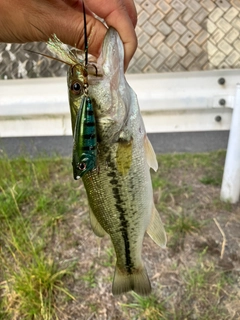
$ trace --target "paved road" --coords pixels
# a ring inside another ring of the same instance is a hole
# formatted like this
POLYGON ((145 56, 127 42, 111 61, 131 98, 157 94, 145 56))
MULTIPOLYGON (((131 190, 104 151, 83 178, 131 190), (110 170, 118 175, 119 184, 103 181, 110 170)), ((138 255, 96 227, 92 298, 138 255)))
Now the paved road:
MULTIPOLYGON (((155 133, 148 134, 156 153, 177 153, 188 152, 192 153, 197 152, 207 152, 222 149, 226 149, 228 140, 229 131, 213 131, 209 132, 195 132, 173 133, 155 133)), ((58 136, 54 137, 50 137, 28 137, 6 138, 0 138, 0 156, 4 154, 8 155, 10 157, 14 157, 20 155, 26 155, 33 157, 40 154, 45 155, 50 155, 71 156, 72 152, 72 136, 58 136)))

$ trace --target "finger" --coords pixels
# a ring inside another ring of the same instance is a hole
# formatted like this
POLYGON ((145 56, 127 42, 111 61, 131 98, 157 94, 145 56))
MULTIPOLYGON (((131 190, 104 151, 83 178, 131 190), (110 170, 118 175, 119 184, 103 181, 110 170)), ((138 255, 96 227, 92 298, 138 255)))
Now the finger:
MULTIPOLYGON (((127 12, 129 16, 132 21, 134 27, 136 26, 137 22, 137 13, 135 5, 133 1, 134 0, 121 0, 122 4, 126 9, 127 12)), ((82 0, 63 0, 65 3, 75 9, 75 10, 82 11, 82 0)), ((85 0, 87 6, 87 3, 89 6, 89 1, 85 0)), ((107 7, 107 9, 109 5, 108 3, 107 7)))
MULTIPOLYGON (((123 33, 124 27, 124 21, 129 17, 132 22, 133 27, 135 27, 137 22, 137 15, 136 8, 134 4, 133 0, 119 0, 105 1, 101 1, 101 6, 99 6, 99 2, 95 0, 94 1, 88 0, 84 1, 86 8, 86 10, 89 16, 91 16, 90 11, 91 10, 100 17, 106 21, 109 26, 112 25, 119 33, 123 41, 125 48, 125 63, 127 68, 128 61, 131 59, 133 53, 135 52, 136 40, 136 36, 134 31, 134 37, 129 42, 124 40, 126 34, 130 35, 127 29, 125 33, 123 33), (114 21, 113 24, 108 23, 110 20, 108 16, 115 8, 116 15, 120 15, 119 19, 123 20, 123 26, 118 28, 113 16, 112 20, 114 21)), ((90 18, 91 19, 87 19, 88 23, 88 29, 92 30, 89 33, 91 34, 95 41, 100 38, 96 34, 96 29, 94 30, 98 23, 90 18)), ((64 2, 76 10, 82 11, 82 0, 64 0, 64 2)), ((89 46, 90 52, 94 46, 94 41, 89 41, 89 46)), ((133 33, 132 26, 130 25, 131 33, 133 33)))
POLYGON ((66 4, 70 6, 74 9, 80 11, 82 11, 82 0, 63 0, 66 4))
POLYGON ((127 0, 123 1, 117 0, 101 0, 101 5, 94 0, 87 0, 85 2, 88 8, 93 12, 106 21, 107 25, 115 28, 118 32, 123 42, 124 48, 124 52, 125 56, 124 59, 125 71, 136 49, 137 45, 137 40, 136 35, 133 24, 136 23, 136 13, 134 9, 135 7, 132 1, 127 0), (128 13, 129 10, 134 21, 134 23, 131 19, 128 13), (126 8, 125 3, 129 3, 126 8))
MULTIPOLYGON (((88 44, 89 53, 97 57, 100 55, 103 41, 107 30, 103 23, 96 19, 91 13, 89 15, 87 12, 86 17, 86 26, 84 26, 83 20, 80 24, 78 19, 75 22, 77 32, 76 33, 77 38, 74 46, 81 49, 85 49, 84 46, 84 27, 86 27, 88 44)), ((73 24, 71 27, 74 27, 74 21, 73 24)))
POLYGON ((137 13, 135 5, 133 1, 131 0, 124 0, 123 3, 130 18, 133 24, 134 28, 136 27, 137 21, 137 13))
MULTIPOLYGON (((84 50, 84 27, 82 7, 82 1, 66 0, 60 2, 58 1, 42 1, 38 9, 39 17, 44 18, 44 22, 35 19, 35 17, 29 19, 29 23, 33 29, 32 32, 34 35, 34 41, 47 41, 52 34, 56 34, 61 41, 65 43, 78 48, 84 50), (37 27, 35 31, 33 26, 37 27)), ((89 46, 89 53, 97 57, 100 56, 99 55, 103 40, 107 30, 105 26, 101 22, 94 18, 91 12, 86 7, 86 13, 87 31, 89 46)), ((28 41, 33 41, 32 39, 28 41)))

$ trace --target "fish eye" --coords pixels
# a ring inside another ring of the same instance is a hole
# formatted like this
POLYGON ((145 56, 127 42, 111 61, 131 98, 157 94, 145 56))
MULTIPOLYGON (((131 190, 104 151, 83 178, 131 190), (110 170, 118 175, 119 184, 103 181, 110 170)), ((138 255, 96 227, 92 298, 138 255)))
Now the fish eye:
POLYGON ((77 167, 78 169, 82 171, 86 169, 86 163, 82 162, 78 164, 77 167))
POLYGON ((83 87, 80 83, 76 81, 77 82, 72 83, 71 88, 71 90, 74 95, 78 95, 82 93, 83 91, 83 87))

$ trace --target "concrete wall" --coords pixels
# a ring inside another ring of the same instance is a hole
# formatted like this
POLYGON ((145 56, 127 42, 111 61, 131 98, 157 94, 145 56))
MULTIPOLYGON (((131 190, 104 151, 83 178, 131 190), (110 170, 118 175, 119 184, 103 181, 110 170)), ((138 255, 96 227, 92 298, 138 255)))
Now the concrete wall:
MULTIPOLYGON (((167 72, 202 70, 240 68, 240 0, 203 0, 199 1, 191 0, 135 0, 138 13, 138 23, 136 30, 138 37, 139 45, 135 55, 129 67, 128 73, 144 73, 167 72)), ((25 51, 25 49, 33 50, 38 52, 47 53, 46 43, 10 44, 0 43, 0 79, 29 78, 40 77, 63 76, 66 74, 66 66, 59 62, 42 57, 25 51)))

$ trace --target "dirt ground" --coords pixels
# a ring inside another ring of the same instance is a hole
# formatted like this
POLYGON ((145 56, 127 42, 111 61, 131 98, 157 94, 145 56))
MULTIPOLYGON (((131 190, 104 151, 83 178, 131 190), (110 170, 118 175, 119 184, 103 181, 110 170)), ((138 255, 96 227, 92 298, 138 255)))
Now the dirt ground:
MULTIPOLYGON (((81 205, 75 206, 67 214, 63 222, 59 224, 55 235, 52 239, 51 249, 57 259, 63 263, 73 263, 74 267, 73 276, 66 279, 69 290, 76 297, 76 301, 67 301, 59 303, 59 308, 63 311, 61 319, 109 319, 175 319, 179 320, 190 319, 240 319, 240 204, 233 205, 219 201, 222 171, 224 160, 224 152, 214 155, 206 155, 207 161, 193 157, 187 158, 176 158, 171 164, 170 158, 159 157, 160 168, 157 174, 153 174, 154 195, 155 201, 166 227, 168 238, 168 246, 166 250, 160 249, 147 235, 144 241, 142 255, 150 277, 154 293, 148 298, 143 299, 129 293, 118 297, 113 297, 111 290, 112 279, 114 272, 115 258, 111 244, 108 238, 101 239, 96 237, 92 232, 89 221, 86 198, 81 197, 81 205)), ((83 185, 77 191, 82 194, 83 185)))
POLYGON ((85 191, 81 182, 73 180, 72 173, 71 159, 49 158, 10 160, 2 161, 1 195, 2 221, 8 216, 7 227, 0 229, 3 236, 2 261, 10 259, 5 268, 8 280, 0 272, 0 286, 9 283, 9 287, 14 287, 12 291, 0 290, 3 298, 2 311, 0 302, 0 319, 5 320, 9 303, 12 309, 9 319, 60 320, 198 320, 240 320, 240 202, 234 205, 220 201, 220 192, 225 156, 225 152, 220 151, 206 154, 182 154, 162 155, 158 157, 159 169, 157 173, 152 173, 155 204, 163 220, 168 238, 167 249, 161 249, 146 235, 143 245, 142 256, 152 284, 152 294, 148 297, 141 297, 131 292, 114 298, 111 291, 115 265, 115 253, 108 237, 98 238, 91 229, 88 213, 88 205, 85 191), (31 298, 25 310, 29 315, 25 317, 22 306, 29 297, 29 293, 34 294, 41 289, 41 269, 30 275, 30 280, 35 277, 40 279, 33 289, 21 288, 22 300, 19 300, 19 286, 13 286, 16 280, 21 281, 21 272, 28 273, 26 258, 30 266, 35 266, 35 256, 29 255, 29 244, 25 242, 20 226, 28 230, 35 252, 46 261, 54 262, 58 270, 68 270, 59 281, 50 281, 58 286, 58 290, 46 288, 45 298, 46 304, 50 301, 50 309, 55 311, 49 316, 43 315, 40 297, 37 311, 31 317, 31 298), (17 245, 10 253, 7 248, 12 246, 13 238, 17 245), (9 273, 9 266, 13 269, 14 274, 9 273), (14 235, 5 230, 15 230, 14 235))

